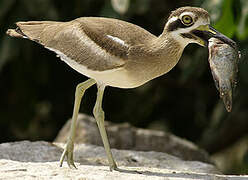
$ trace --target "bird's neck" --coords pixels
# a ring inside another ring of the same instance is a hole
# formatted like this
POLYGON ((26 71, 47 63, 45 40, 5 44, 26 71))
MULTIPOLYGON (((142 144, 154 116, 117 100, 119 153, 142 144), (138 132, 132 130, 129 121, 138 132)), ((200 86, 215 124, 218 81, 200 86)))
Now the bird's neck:
POLYGON ((157 56, 158 59, 161 59, 161 61, 165 60, 168 61, 164 63, 174 63, 176 60, 176 64, 177 62, 181 56, 183 51, 187 44, 180 43, 172 34, 166 33, 163 32, 159 37, 155 38, 151 41, 148 43, 149 49, 155 57, 154 56, 155 60, 157 56))
POLYGON ((170 71, 178 62, 182 54, 184 47, 182 46, 170 36, 166 35, 162 35, 160 36, 150 40, 148 43, 141 45, 130 51, 130 55, 132 56, 133 61, 130 61, 127 65, 131 73, 131 71, 132 71, 135 78, 139 77, 141 78, 143 82, 148 81, 164 74, 170 71), (139 66, 136 65, 138 62, 139 66))
POLYGON ((182 48, 182 52, 183 50, 189 43, 189 41, 185 38, 178 33, 180 32, 173 32, 175 31, 169 32, 168 31, 166 27, 165 27, 162 33, 158 38, 159 38, 159 41, 164 42, 168 42, 168 41, 174 44, 179 47, 179 45, 181 50, 182 48))
POLYGON ((176 40, 175 40, 173 36, 169 34, 161 34, 155 41, 153 46, 151 45, 157 53, 157 54, 161 54, 160 55, 157 60, 158 60, 161 66, 163 66, 164 67, 160 70, 164 73, 166 73, 172 69, 178 62, 182 54, 185 47, 186 46, 182 44, 176 40))

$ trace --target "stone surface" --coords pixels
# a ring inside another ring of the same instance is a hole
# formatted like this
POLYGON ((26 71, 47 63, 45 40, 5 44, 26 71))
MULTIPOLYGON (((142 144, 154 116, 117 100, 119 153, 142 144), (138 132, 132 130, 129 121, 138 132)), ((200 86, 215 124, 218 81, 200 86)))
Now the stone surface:
POLYGON ((191 173, 187 172, 175 171, 164 169, 149 167, 132 167, 126 168, 125 166, 126 172, 118 172, 116 171, 110 172, 107 166, 78 165, 78 169, 70 169, 67 167, 59 167, 57 162, 37 163, 31 162, 27 163, 2 159, 0 159, 0 179, 17 180, 30 180, 37 179, 41 180, 45 179, 62 180, 112 180, 150 180, 148 179, 155 180, 247 180, 248 176, 227 176, 223 175, 191 173), (140 174, 132 171, 136 170, 140 172, 140 174))
MULTIPOLYGON (((166 168, 167 169, 192 172, 203 173, 215 173, 221 174, 213 165, 196 161, 185 161, 180 159, 176 157, 165 153, 150 151, 147 152, 141 151, 122 150, 112 149, 113 155, 116 161, 118 166, 146 167, 166 168)), ((108 165, 108 163, 104 148, 100 146, 81 144, 77 144, 74 149, 75 153, 74 156, 75 160, 81 164, 102 165, 108 165)), ((58 147, 62 147, 65 145, 57 143, 58 147)))
POLYGON ((63 167, 59 167, 58 161, 62 150, 59 146, 64 146, 64 144, 53 144, 41 141, 37 142, 22 141, 20 142, 6 143, 0 144, 0 179, 23 179, 27 180, 32 179, 67 179, 90 180, 109 180, 113 179, 124 180, 150 180, 148 179, 157 180, 181 180, 185 179, 192 180, 205 180, 209 179, 224 180, 228 179, 235 180, 247 179, 248 176, 227 176, 220 174, 216 168, 212 165, 200 162, 192 161, 185 161, 165 153, 150 152, 119 150, 113 150, 113 153, 123 172, 114 171, 110 173, 109 167, 105 165, 107 161, 104 150, 102 147, 91 145, 85 145, 83 144, 75 146, 75 157, 77 169, 70 169, 65 162, 63 167))
MULTIPOLYGON (((198 161, 212 163, 207 153, 192 143, 184 139, 177 137, 170 133, 166 133, 162 131, 152 130, 147 130, 133 127, 127 123, 119 124, 115 124, 105 121, 105 125, 108 135, 111 146, 111 148, 122 149, 149 151, 165 152, 169 154, 173 155, 185 160, 198 161)), ((102 141, 94 118, 90 116, 84 114, 80 114, 78 118, 78 123, 76 131, 76 143, 84 143, 89 144, 98 145, 102 146, 102 141)), ((65 143, 67 139, 70 127, 71 121, 68 121, 61 130, 55 140, 55 142, 60 142, 65 143)))
POLYGON ((28 141, 18 141, 20 142, 16 142, 4 143, 0 144, 0 159, 6 159, 24 162, 41 162, 58 161, 58 160, 60 156, 63 151, 61 148, 56 146, 51 143, 43 141, 32 142, 28 141))
POLYGON ((237 167, 240 167, 240 169, 245 169, 246 166, 247 168, 248 147, 248 134, 238 140, 232 145, 221 151, 216 153, 211 156, 213 160, 221 171, 224 172, 229 172, 234 169, 237 169, 237 167))

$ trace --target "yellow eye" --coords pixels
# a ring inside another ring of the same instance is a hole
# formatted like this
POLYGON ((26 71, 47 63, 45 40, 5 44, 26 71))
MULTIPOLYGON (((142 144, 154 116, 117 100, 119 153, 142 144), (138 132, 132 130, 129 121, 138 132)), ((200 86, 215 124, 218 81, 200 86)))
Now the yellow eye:
POLYGON ((192 17, 188 15, 184 15, 182 18, 182 22, 183 24, 188 26, 192 24, 193 22, 193 21, 192 17))

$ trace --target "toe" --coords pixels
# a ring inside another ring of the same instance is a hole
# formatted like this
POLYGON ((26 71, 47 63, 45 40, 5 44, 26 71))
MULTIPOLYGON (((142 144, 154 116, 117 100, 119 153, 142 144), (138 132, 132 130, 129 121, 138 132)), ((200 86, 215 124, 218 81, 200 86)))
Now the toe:
POLYGON ((70 168, 74 168, 77 169, 74 163, 73 154, 74 153, 69 151, 67 155, 67 161, 68 165, 70 168))

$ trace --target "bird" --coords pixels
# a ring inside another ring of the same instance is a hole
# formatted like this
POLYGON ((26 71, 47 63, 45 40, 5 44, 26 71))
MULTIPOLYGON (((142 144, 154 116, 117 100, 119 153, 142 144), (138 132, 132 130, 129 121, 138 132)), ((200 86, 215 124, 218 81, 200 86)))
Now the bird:
POLYGON ((208 40, 212 37, 218 38, 224 42, 233 46, 233 41, 210 26, 210 17, 207 11, 199 7, 192 7, 188 6, 178 8, 170 13, 161 35, 156 36, 141 27, 131 23, 117 19, 101 17, 81 17, 67 22, 47 21, 29 21, 16 23, 16 29, 8 29, 6 33, 10 36, 28 39, 41 45, 45 48, 56 53, 58 57, 72 68, 83 75, 87 76, 89 79, 84 82, 78 84, 75 91, 75 98, 72 119, 69 136, 60 160, 61 167, 66 156, 68 166, 76 168, 73 157, 75 132, 81 100, 86 90, 96 84, 97 88, 97 96, 95 105, 93 109, 93 114, 96 120, 107 156, 109 164, 110 170, 119 170, 113 157, 104 124, 104 113, 102 106, 104 91, 107 86, 122 88, 136 88, 148 82, 153 79, 169 72, 178 62, 186 46, 191 43, 195 43, 201 46, 207 46, 208 40))

